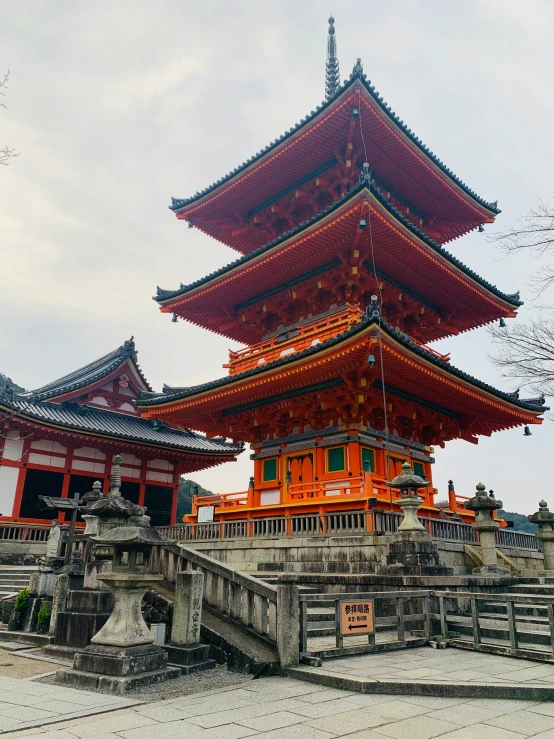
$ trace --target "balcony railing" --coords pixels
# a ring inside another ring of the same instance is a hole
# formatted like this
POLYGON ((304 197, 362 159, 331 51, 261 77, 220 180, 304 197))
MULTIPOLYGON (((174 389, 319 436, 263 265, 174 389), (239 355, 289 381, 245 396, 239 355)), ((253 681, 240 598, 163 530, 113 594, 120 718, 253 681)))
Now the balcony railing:
POLYGON ((231 375, 251 369, 305 349, 322 342, 339 334, 360 321, 362 314, 360 307, 347 305, 346 307, 331 314, 305 324, 297 326, 281 334, 277 335, 241 350, 229 352, 229 363, 223 366, 228 369, 231 375))

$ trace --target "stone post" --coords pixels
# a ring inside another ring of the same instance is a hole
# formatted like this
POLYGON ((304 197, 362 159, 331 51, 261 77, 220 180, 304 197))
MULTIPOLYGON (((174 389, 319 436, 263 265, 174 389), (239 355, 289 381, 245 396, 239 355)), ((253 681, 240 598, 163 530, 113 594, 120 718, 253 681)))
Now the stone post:
POLYGON ((529 522, 538 524, 539 529, 535 537, 543 543, 544 565, 544 571, 554 571, 554 512, 550 512, 545 500, 541 500, 539 504, 539 511, 527 517, 529 522))
POLYGON ((300 660, 299 641, 299 624, 300 615, 299 610, 298 587, 289 583, 277 585, 277 648, 281 668, 297 666, 300 660))
POLYGON ((57 575, 53 591, 53 597, 49 629, 49 635, 54 637, 56 630, 56 625, 59 612, 63 611, 65 608, 70 585, 70 576, 66 574, 57 575))
POLYGON ((204 574, 190 570, 186 570, 176 574, 175 581, 175 593, 171 640, 171 644, 186 646, 200 643, 200 633, 204 579, 204 574))
POLYGON ((495 534, 500 525, 493 518, 493 511, 502 508, 502 501, 487 496, 485 485, 479 483, 476 487, 476 495, 464 504, 466 509, 475 511, 475 522, 471 525, 479 534, 482 563, 481 567, 473 570, 472 574, 487 575, 510 575, 510 569, 499 566, 496 549, 495 534))

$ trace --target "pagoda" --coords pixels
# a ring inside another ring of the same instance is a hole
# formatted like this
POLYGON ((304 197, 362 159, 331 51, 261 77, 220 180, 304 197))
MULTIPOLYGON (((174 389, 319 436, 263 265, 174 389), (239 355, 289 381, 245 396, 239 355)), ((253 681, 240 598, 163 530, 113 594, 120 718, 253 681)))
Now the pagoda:
MULTIPOLYGON (((541 422, 545 398, 527 399, 496 389, 450 364, 450 357, 431 349, 427 343, 517 315, 520 294, 506 294, 479 276, 446 249, 444 244, 493 222, 500 209, 471 190, 400 120, 366 78, 359 59, 345 84, 339 84, 334 18, 329 18, 325 101, 286 133, 217 182, 188 199, 173 199, 170 207, 177 217, 241 253, 241 258, 198 281, 174 290, 159 289, 155 298, 162 311, 242 343, 246 348, 229 352, 228 376, 194 387, 164 387, 162 394, 142 393, 138 403, 143 416, 251 444, 254 471, 248 490, 222 495, 216 508, 216 520, 389 508, 394 502, 386 482, 399 474, 406 458, 416 473, 430 481, 420 515, 439 517, 432 479, 433 448, 456 438, 474 443, 498 430, 541 422)), ((459 519, 472 519, 451 489, 447 508, 459 519)), ((190 521, 212 500, 197 498, 190 521)))

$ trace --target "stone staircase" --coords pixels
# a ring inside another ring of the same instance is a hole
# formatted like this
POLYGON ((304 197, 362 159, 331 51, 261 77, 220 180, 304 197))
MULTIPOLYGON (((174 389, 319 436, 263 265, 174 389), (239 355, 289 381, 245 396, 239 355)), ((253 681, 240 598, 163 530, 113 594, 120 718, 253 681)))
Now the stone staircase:
POLYGON ((5 597, 16 594, 25 587, 28 587, 31 574, 38 569, 36 566, 18 566, 0 565, 0 599, 5 597))

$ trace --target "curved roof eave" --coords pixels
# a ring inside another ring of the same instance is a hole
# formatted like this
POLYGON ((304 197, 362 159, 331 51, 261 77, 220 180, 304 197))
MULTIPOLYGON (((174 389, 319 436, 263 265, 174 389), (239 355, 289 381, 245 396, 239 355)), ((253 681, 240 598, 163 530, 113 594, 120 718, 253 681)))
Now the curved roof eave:
POLYGON ((329 109, 340 96, 359 79, 368 94, 381 110, 389 119, 417 148, 420 152, 434 164, 466 194, 491 213, 497 215, 501 212, 496 202, 492 203, 485 200, 470 188, 435 155, 395 113, 379 94, 363 72, 355 68, 350 77, 344 84, 340 86, 334 96, 319 105, 290 129, 226 175, 193 196, 185 199, 171 198, 172 203, 168 208, 176 213, 212 193, 258 162, 283 143, 307 126, 321 113, 329 109))
MULTIPOLYGON (((164 386, 164 393, 142 393, 139 397, 139 407, 150 407, 184 399, 258 375, 264 374, 276 368, 322 352, 366 329, 373 325, 379 326, 379 320, 373 317, 368 318, 364 316, 360 322, 346 331, 317 345, 279 359, 262 366, 200 385, 187 388, 172 388, 164 386)), ((497 389, 446 362, 412 340, 400 330, 391 326, 381 317, 380 325, 390 337, 427 361, 457 378, 506 402, 533 413, 541 413, 549 409, 544 405, 545 400, 544 396, 534 399, 520 400, 518 393, 508 393, 497 389)))
POLYGON ((183 295, 222 276, 237 267, 247 263, 274 247, 296 235, 339 208, 351 198, 366 188, 373 194, 386 209, 410 231, 452 264, 459 269, 485 289, 516 308, 524 304, 519 298, 519 292, 512 294, 506 294, 481 277, 431 238, 415 225, 388 200, 374 182, 368 180, 363 175, 358 184, 352 188, 342 197, 315 215, 260 247, 214 272, 188 285, 181 285, 177 290, 166 290, 158 287, 156 296, 152 299, 161 304, 183 295))

